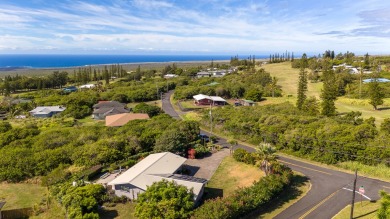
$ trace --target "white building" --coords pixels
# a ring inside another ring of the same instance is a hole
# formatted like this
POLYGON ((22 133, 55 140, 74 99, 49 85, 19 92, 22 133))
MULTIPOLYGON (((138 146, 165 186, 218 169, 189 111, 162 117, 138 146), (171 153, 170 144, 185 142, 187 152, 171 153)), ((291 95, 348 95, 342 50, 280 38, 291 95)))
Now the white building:
POLYGON ((163 152, 149 155, 138 163, 107 184, 113 187, 112 188, 117 196, 125 196, 131 199, 137 199, 138 194, 142 193, 150 186, 154 183, 162 180, 173 181, 180 185, 186 186, 189 189, 193 189, 194 197, 194 201, 198 202, 203 194, 205 184, 208 180, 185 175, 175 174, 182 166, 186 159, 182 157, 169 152, 163 152))

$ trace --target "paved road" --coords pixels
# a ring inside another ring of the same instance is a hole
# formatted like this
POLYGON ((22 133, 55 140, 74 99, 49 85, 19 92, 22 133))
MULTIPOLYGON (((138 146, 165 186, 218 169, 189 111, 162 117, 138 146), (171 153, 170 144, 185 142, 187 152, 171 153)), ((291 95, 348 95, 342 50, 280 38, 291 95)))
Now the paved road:
MULTIPOLYGON (((311 189, 307 195, 278 215, 274 218, 281 219, 308 218, 309 219, 324 219, 331 218, 351 202, 352 196, 352 191, 354 176, 355 175, 347 173, 313 165, 308 163, 295 160, 286 157, 280 156, 279 160, 294 170, 300 172, 308 177, 311 183, 311 189)), ((365 177, 358 177, 357 184, 357 188, 364 186, 366 198, 365 199, 369 198, 374 201, 379 199, 379 191, 384 190, 390 193, 390 183, 365 177)), ((170 103, 169 99, 173 92, 171 91, 165 95, 163 102, 163 110, 168 114, 177 119, 181 119, 175 111, 170 103)), ((253 148, 239 144, 236 148, 243 148, 250 152, 254 152, 253 148)), ((229 146, 225 139, 219 139, 218 144, 229 146)), ((355 197, 355 202, 360 202, 361 196, 357 193, 355 197)), ((200 132, 209 135, 211 134, 203 130, 200 132)))

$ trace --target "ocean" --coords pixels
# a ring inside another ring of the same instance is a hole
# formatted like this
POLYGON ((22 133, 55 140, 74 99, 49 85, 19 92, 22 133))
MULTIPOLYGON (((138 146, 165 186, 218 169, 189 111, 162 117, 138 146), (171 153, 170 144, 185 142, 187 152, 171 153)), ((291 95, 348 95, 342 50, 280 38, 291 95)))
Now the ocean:
MULTIPOLYGON (((0 68, 3 70, 21 68, 62 68, 83 66, 94 65, 117 64, 146 63, 167 62, 203 61, 220 60, 229 60, 233 56, 227 55, 51 55, 41 55, 9 54, 0 54, 0 68)), ((261 55, 259 56, 255 55, 256 58, 267 58, 268 56, 261 55)), ((248 56, 239 56, 241 59, 250 57, 248 56)))

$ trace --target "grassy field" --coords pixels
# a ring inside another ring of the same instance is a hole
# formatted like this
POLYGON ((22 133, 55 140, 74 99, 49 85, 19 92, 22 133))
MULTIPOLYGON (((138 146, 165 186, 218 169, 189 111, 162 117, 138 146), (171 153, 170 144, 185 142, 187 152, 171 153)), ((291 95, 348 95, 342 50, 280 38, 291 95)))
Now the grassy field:
MULTIPOLYGON (((271 76, 274 76, 278 78, 278 84, 282 87, 283 93, 283 97, 273 98, 267 97, 265 101, 260 102, 259 105, 263 105, 280 103, 288 101, 294 104, 296 103, 296 99, 297 87, 298 81, 299 69, 293 69, 290 62, 285 62, 283 63, 269 64, 262 66, 266 71, 270 72, 271 76)), ((390 118, 390 98, 384 99, 384 105, 379 106, 380 110, 373 110, 373 108, 369 103, 368 99, 361 100, 357 99, 353 99, 346 97, 338 97, 336 104, 337 111, 343 113, 345 112, 358 111, 362 112, 362 118, 367 118, 372 117, 376 118, 376 122, 378 126, 385 118, 390 118)), ((321 82, 317 83, 310 83, 309 81, 307 96, 315 96, 318 100, 321 94, 322 84, 321 82)))
POLYGON ((237 188, 242 187, 246 187, 252 185, 254 181, 259 180, 265 174, 257 167, 240 162, 235 161, 230 155, 222 161, 220 165, 211 179, 208 183, 205 192, 204 199, 208 199, 217 197, 221 196, 225 197, 231 195, 237 188))
MULTIPOLYGON (((377 215, 377 211, 380 207, 380 202, 375 202, 363 201, 362 203, 360 202, 356 202, 354 206, 354 215, 353 213, 354 218, 364 219, 368 219, 377 218, 376 213, 377 215)), ((335 216, 331 219, 349 219, 350 217, 351 205, 349 205, 346 207, 335 216)))
POLYGON ((4 199, 6 202, 2 210, 6 210, 13 209, 33 207, 34 205, 39 203, 46 198, 47 194, 46 192, 46 188, 35 184, 20 183, 16 184, 10 183, 0 183, 0 199, 4 199))

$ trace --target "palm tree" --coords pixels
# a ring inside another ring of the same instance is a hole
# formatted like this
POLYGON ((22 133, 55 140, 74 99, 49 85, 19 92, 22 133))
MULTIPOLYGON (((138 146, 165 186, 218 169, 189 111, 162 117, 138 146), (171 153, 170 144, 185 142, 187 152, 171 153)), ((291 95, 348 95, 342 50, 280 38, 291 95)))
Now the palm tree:
POLYGON ((256 153, 259 157, 261 161, 260 166, 261 169, 265 172, 266 176, 272 173, 272 164, 276 159, 275 152, 276 152, 274 148, 268 143, 260 143, 260 145, 258 145, 256 149, 256 153))

